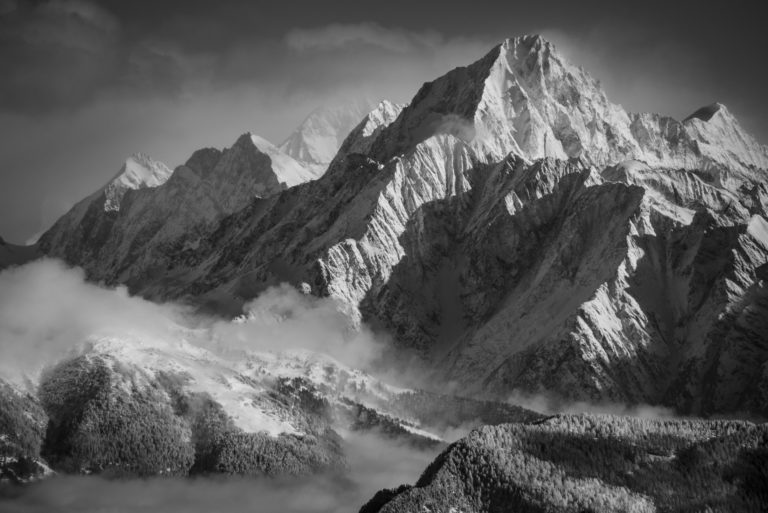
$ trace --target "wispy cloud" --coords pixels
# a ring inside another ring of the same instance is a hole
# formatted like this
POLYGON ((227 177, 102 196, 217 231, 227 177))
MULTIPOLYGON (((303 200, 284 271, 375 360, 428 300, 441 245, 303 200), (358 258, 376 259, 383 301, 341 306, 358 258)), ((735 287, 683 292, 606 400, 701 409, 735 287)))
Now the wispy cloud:
POLYGON ((37 13, 43 16, 60 17, 65 17, 85 24, 98 29, 106 33, 110 33, 114 32, 120 28, 120 24, 117 18, 105 9, 93 3, 86 0, 51 0, 41 4, 36 9, 37 13))
POLYGON ((286 44, 291 48, 298 51, 319 50, 325 51, 342 48, 351 45, 370 45, 394 52, 405 53, 421 47, 437 47, 443 40, 443 36, 435 31, 412 31, 396 28, 388 28, 372 22, 344 24, 337 23, 313 28, 296 28, 289 31, 285 37, 286 44))
POLYGON ((571 401, 555 395, 546 393, 529 394, 516 391, 508 399, 509 403, 536 411, 545 414, 579 414, 584 413, 629 416, 643 418, 673 418, 677 416, 674 410, 668 407, 643 404, 626 404, 606 402, 571 401))

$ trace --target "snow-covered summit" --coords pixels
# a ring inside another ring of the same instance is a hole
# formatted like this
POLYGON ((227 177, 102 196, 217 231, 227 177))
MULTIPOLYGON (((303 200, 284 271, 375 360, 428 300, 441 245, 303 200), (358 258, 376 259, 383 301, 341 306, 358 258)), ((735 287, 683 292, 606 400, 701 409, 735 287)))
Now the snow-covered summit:
POLYGON ((316 173, 322 174, 333 159, 345 139, 364 117, 377 107, 376 103, 368 99, 357 99, 342 105, 330 106, 323 106, 313 111, 279 147, 283 152, 309 167, 314 169, 316 173))
POLYGON ((709 170, 715 180, 737 177, 741 181, 750 181, 754 169, 768 169, 768 150, 743 131, 734 117, 720 104, 700 110, 698 115, 681 122, 664 115, 628 113, 619 105, 611 103, 597 81, 583 69, 568 62, 558 53, 555 46, 540 36, 524 36, 504 41, 479 60, 469 66, 457 68, 423 86, 406 109, 379 137, 373 145, 375 157, 382 162, 413 150, 420 143, 436 134, 450 134, 470 144, 478 155, 489 161, 497 161, 512 153, 531 160, 547 157, 563 159, 576 158, 597 166, 613 165, 627 159, 638 160, 654 166, 709 170))
POLYGON ((395 104, 387 100, 382 100, 372 111, 367 114, 349 134, 341 146, 336 157, 337 159, 346 155, 353 153, 357 153, 361 154, 368 153, 372 144, 382 130, 395 121, 406 105, 404 104, 395 104))
POLYGON ((742 128, 735 116, 722 103, 716 103, 697 110, 683 122, 687 132, 697 143, 697 148, 700 152, 702 159, 722 167, 726 166, 735 170, 768 171, 768 148, 758 142, 742 128))
POLYGON ((249 133, 250 140, 259 151, 269 156, 272 162, 272 168, 279 181, 289 187, 291 187, 310 180, 316 179, 319 175, 315 170, 298 162, 293 158, 265 139, 255 134, 249 133))
POLYGON ((383 127, 394 121, 405 106, 405 104, 395 104, 387 100, 382 100, 374 109, 363 118, 358 127, 362 136, 367 137, 371 136, 377 128, 383 127))
POLYGON ((172 175, 172 170, 163 163, 152 158, 142 153, 135 153, 126 160, 118 173, 104 188, 106 199, 103 210, 110 211, 116 211, 120 209, 120 203, 126 191, 139 189, 156 187, 164 183, 172 175))

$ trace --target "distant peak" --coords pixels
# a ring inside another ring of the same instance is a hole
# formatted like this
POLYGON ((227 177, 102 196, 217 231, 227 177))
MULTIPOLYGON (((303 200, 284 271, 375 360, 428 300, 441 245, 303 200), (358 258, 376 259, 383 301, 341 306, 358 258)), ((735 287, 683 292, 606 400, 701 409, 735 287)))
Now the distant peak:
POLYGON ((250 131, 248 131, 239 136, 232 147, 235 148, 247 149, 254 148, 263 152, 276 146, 266 139, 250 131))
POLYGON ((249 131, 239 137, 233 147, 248 151, 254 150, 269 157, 272 172, 280 183, 284 184, 288 187, 292 187, 301 183, 317 178, 316 174, 311 170, 307 168, 268 140, 254 133, 249 131))
POLYGON ((233 145, 233 147, 241 147, 239 148, 253 146, 254 144, 252 138, 254 134, 250 131, 242 134, 238 138, 233 145))
POLYGON ((128 189, 138 189, 148 187, 156 187, 164 183, 173 172, 164 163, 155 160, 143 153, 137 152, 127 158, 118 173, 107 185, 103 191, 106 195, 105 210, 112 211, 119 210, 122 197, 128 189))
POLYGON ((349 100, 341 104, 327 105, 314 110, 278 147, 287 154, 306 165, 320 169, 325 168, 333 159, 344 140, 363 118, 376 108, 376 102, 369 98, 364 97, 349 100))
POLYGON ((279 148, 271 142, 263 137, 250 131, 240 135, 231 148, 236 148, 248 150, 255 149, 260 152, 269 155, 282 152, 279 148))
POLYGON ((268 152, 277 151, 277 147, 269 141, 262 137, 253 133, 249 133, 251 141, 256 148, 264 152, 268 152))
POLYGON ((728 111, 723 104, 719 103, 714 103, 709 105, 702 107, 698 109, 685 119, 684 122, 695 118, 706 122, 711 120, 719 111, 724 110, 728 111))

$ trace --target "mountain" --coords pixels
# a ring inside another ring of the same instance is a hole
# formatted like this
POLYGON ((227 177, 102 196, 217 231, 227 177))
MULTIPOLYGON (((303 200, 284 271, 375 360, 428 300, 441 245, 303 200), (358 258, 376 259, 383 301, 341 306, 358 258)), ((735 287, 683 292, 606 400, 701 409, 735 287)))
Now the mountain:
POLYGON ((301 350, 271 351, 227 350, 203 341, 201 332, 176 326, 167 337, 137 333, 97 334, 88 338, 65 358, 44 370, 38 378, 0 382, 0 479, 21 482, 51 473, 48 465, 58 472, 129 476, 225 474, 255 476, 301 476, 318 473, 345 474, 347 465, 341 434, 368 431, 418 448, 445 445, 434 430, 454 429, 480 421, 491 424, 540 418, 538 414, 514 406, 450 397, 393 387, 322 354, 301 350))
POLYGON ((462 511, 467 513, 500 511, 531 512, 565 512, 578 511, 601 512, 765 511, 768 501, 765 485, 765 474, 768 469, 768 427, 747 422, 684 420, 655 420, 621 417, 582 415, 560 415, 532 423, 501 425, 479 429, 449 447, 428 466, 415 485, 380 491, 361 509, 360 513, 388 513, 422 511, 462 511))
POLYGON ((72 232, 77 231, 81 225, 87 225, 89 219, 95 216, 108 217, 115 217, 119 211, 125 195, 129 191, 154 188, 164 183, 171 176, 171 171, 166 165, 140 153, 136 153, 126 160, 115 177, 110 180, 107 184, 75 205, 70 211, 57 221, 55 230, 48 230, 55 233, 48 237, 54 237, 55 244, 61 244, 56 238, 55 232, 72 232))
POLYGON ((164 183, 171 176, 171 170, 163 163, 156 161, 141 153, 136 153, 127 159, 118 173, 103 189, 105 197, 104 210, 111 211, 116 211, 120 209, 120 203, 126 191, 144 188, 154 188, 164 183))
POLYGON ((479 398, 505 400, 513 395, 547 394, 570 400, 662 404, 693 414, 748 412, 768 415, 768 361, 765 265, 768 260, 768 149, 749 136, 723 104, 704 107, 682 122, 657 114, 633 114, 610 102, 596 80, 561 57, 553 45, 536 35, 506 40, 478 61, 425 84, 404 108, 383 103, 351 132, 321 178, 284 189, 244 180, 262 154, 246 136, 223 154, 210 154, 210 162, 249 163, 241 166, 186 164, 159 188, 127 192, 115 223, 101 224, 86 237, 43 235, 41 250, 84 268, 92 279, 128 285, 131 292, 158 299, 179 299, 221 312, 237 314, 246 301, 282 281, 347 304, 356 318, 392 332, 397 357, 420 359, 436 389, 453 386, 479 398))
MULTIPOLYGON (((222 151, 211 148, 201 149, 194 153, 187 162, 173 171, 143 155, 137 155, 128 160, 117 177, 106 186, 76 205, 39 239, 38 245, 44 253, 72 263, 81 262, 91 278, 112 283, 126 283, 130 286, 149 275, 157 276, 183 253, 195 247, 201 233, 208 233, 225 217, 243 208, 255 198, 267 198, 296 185, 316 179, 326 169, 318 167, 317 162, 300 162, 268 141, 254 134, 248 133, 238 138, 233 146, 222 151), (86 254, 91 263, 86 265, 82 260, 86 254)), ((374 124, 384 122, 382 116, 393 116, 397 107, 386 102, 381 113, 360 130, 375 130, 374 124)), ((345 129, 339 122, 357 111, 362 105, 355 103, 347 110, 337 109, 333 120, 337 131, 345 129)), ((319 111, 309 118, 317 124, 322 118, 319 111)))
POLYGON ((310 169, 315 170, 318 176, 325 171, 347 136, 367 114, 377 108, 377 104, 367 99, 357 99, 341 105, 320 107, 309 114, 290 136, 278 146, 281 151, 300 162, 310 169))
POLYGON ((142 272, 156 273, 167 265, 168 253, 174 257, 196 244, 198 233, 248 204, 254 198, 271 196, 289 187, 314 178, 313 174, 263 138, 248 133, 239 137, 233 146, 222 151, 211 148, 197 150, 184 165, 177 167, 160 185, 138 187, 128 186, 143 182, 133 180, 135 167, 126 164, 122 173, 105 188, 78 204, 40 238, 39 246, 46 254, 74 262, 86 254, 93 265, 84 266, 94 279, 105 279, 112 283, 130 282, 138 271, 125 263, 130 261, 135 268, 137 263, 142 272), (119 209, 113 207, 112 196, 121 198, 119 209))

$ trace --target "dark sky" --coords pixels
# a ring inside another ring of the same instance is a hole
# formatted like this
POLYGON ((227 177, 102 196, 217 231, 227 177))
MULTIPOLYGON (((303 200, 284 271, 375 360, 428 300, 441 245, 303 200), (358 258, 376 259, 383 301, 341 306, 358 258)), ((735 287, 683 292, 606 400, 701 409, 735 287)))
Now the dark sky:
POLYGON ((631 110, 660 112, 679 118, 712 101, 722 101, 760 141, 768 143, 768 112, 767 19, 758 2, 605 2, 489 1, 437 2, 414 0, 297 1, 107 0, 0 1, 0 236, 21 243, 46 227, 75 202, 108 181, 129 154, 140 150, 174 167, 200 146, 228 146, 248 129, 278 143, 315 107, 362 95, 407 102, 423 82, 478 59, 504 37, 540 32, 554 41, 562 53, 600 79, 611 99, 631 110))

